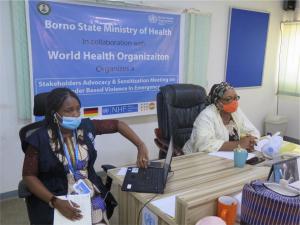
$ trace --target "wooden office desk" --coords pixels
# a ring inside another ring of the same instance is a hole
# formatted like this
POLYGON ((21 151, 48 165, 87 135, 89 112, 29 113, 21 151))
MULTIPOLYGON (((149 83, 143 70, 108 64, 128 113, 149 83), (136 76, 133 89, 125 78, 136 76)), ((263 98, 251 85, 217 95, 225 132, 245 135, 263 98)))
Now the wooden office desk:
MULTIPOLYGON (((173 158, 171 166, 172 171, 174 171, 174 175, 168 178, 164 194, 156 196, 154 200, 176 194, 176 209, 175 218, 172 218, 150 203, 146 205, 154 214, 158 216, 158 224, 163 225, 168 224, 172 225, 179 224, 195 225, 196 221, 205 216, 216 215, 217 197, 224 195, 229 195, 240 192, 244 184, 256 179, 263 179, 267 177, 269 171, 269 167, 256 167, 247 165, 243 168, 233 168, 233 161, 208 155, 204 153, 193 153, 195 154, 185 155, 173 158)), ((118 224, 125 224, 132 225, 137 224, 138 213, 141 207, 156 195, 152 194, 129 192, 124 192, 120 190, 123 182, 124 176, 117 176, 119 169, 114 169, 107 172, 113 179, 113 184, 112 191, 119 204, 117 212, 119 216, 118 224)), ((141 225, 141 215, 139 223, 141 225)))

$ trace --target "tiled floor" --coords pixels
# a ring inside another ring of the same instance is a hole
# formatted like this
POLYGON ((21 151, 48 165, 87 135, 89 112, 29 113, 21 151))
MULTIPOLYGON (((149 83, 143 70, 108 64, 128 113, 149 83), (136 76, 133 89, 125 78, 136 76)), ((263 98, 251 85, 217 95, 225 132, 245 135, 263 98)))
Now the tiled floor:
POLYGON ((3 225, 25 225, 29 224, 26 207, 25 203, 23 199, 15 198, 11 199, 5 200, 0 201, 0 224, 3 225))

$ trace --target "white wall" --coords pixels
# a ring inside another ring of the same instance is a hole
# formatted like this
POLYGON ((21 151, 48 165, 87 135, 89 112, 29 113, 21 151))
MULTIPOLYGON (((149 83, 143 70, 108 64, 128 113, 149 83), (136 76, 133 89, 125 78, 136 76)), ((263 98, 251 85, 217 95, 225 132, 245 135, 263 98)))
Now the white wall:
MULTIPOLYGON (((179 10, 186 8, 195 8, 205 13, 211 13, 212 17, 210 46, 209 50, 208 73, 208 80, 209 86, 224 79, 224 75, 229 7, 233 6, 242 8, 267 11, 271 13, 269 31, 267 44, 264 75, 262 87, 237 90, 241 97, 241 106, 248 116, 258 129, 262 131, 264 117, 268 114, 276 113, 276 100, 275 96, 276 78, 276 66, 279 37, 279 25, 281 18, 281 2, 277 1, 265 1, 261 2, 253 1, 234 2, 228 1, 146 1, 145 4, 150 4, 153 6, 168 8, 179 10)), ((5 1, 0 1, 0 33, 0 46, 1 84, 0 88, 1 100, 0 104, 1 120, 0 138, 1 142, 0 155, 1 153, 1 176, 0 193, 16 190, 18 181, 21 177, 21 173, 23 156, 18 139, 18 131, 23 123, 17 122, 16 105, 16 98, 15 75, 12 40, 9 3, 5 1)), ((99 170, 102 163, 111 163, 118 166, 130 163, 135 162, 136 150, 134 146, 118 134, 108 135, 97 138, 96 143, 98 151, 98 158, 96 162, 96 169, 99 170)), ((154 134, 153 130, 157 125, 156 116, 148 116, 123 119, 127 123, 142 137, 150 151, 150 158, 157 157, 158 152, 153 142, 154 134)), ((290 135, 293 137, 293 130, 290 135)))
MULTIPOLYGON (((172 4, 173 7, 190 8, 194 8, 204 13, 211 13, 211 27, 210 44, 208 66, 208 86, 207 90, 215 83, 223 81, 225 76, 226 51, 229 8, 234 7, 252 10, 265 11, 270 13, 269 29, 267 43, 265 58, 265 63, 263 79, 263 84, 261 87, 251 88, 242 88, 236 90, 241 97, 240 104, 243 110, 249 118, 260 131, 263 132, 263 123, 264 119, 267 114, 274 114, 276 109, 276 99, 274 95, 276 91, 275 78, 277 73, 277 69, 275 65, 277 58, 277 54, 279 42, 279 25, 282 17, 281 2, 279 1, 183 1, 179 2, 176 1, 177 4, 172 4)), ((163 4, 167 7, 167 3, 163 4)))
POLYGON ((287 130, 285 136, 291 137, 295 138, 299 140, 300 138, 300 102, 299 97, 285 96, 279 96, 278 105, 278 114, 281 115, 286 116, 288 119, 288 123, 287 130))
POLYGON ((17 189, 17 183, 20 178, 22 163, 22 155, 18 135, 18 130, 20 126, 17 119, 16 90, 15 73, 12 40, 12 35, 9 3, 6 1, 0 1, 0 74, 0 121, 1 125, 0 134, 0 156, 1 160, 0 167, 0 193, 1 193, 17 189))

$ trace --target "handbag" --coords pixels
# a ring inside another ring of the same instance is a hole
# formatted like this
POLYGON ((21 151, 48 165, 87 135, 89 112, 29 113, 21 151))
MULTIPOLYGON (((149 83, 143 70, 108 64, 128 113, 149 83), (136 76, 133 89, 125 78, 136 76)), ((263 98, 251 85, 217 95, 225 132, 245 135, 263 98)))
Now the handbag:
POLYGON ((257 180, 245 185, 243 189, 242 195, 241 216, 241 225, 273 225, 277 224, 300 225, 300 200, 299 195, 291 196, 283 195, 270 189, 261 181, 257 180))

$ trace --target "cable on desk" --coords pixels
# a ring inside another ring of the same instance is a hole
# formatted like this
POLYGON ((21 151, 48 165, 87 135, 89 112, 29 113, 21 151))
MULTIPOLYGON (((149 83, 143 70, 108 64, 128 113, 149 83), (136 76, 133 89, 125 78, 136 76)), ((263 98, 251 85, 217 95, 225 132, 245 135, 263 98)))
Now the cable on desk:
MULTIPOLYGON (((139 224, 139 221, 140 215, 144 207, 146 207, 147 204, 151 202, 151 201, 155 198, 160 194, 155 194, 157 195, 153 195, 155 196, 153 197, 144 204, 139 211, 137 221, 136 225, 137 224, 139 224)), ((168 172, 172 174, 169 174, 167 178, 168 180, 174 175, 174 171, 172 171, 168 172)))
POLYGON ((139 224, 139 220, 141 212, 145 206, 149 203, 160 194, 155 194, 157 195, 153 195, 155 196, 153 197, 144 204, 139 211, 137 221, 137 223, 135 224, 139 224))

